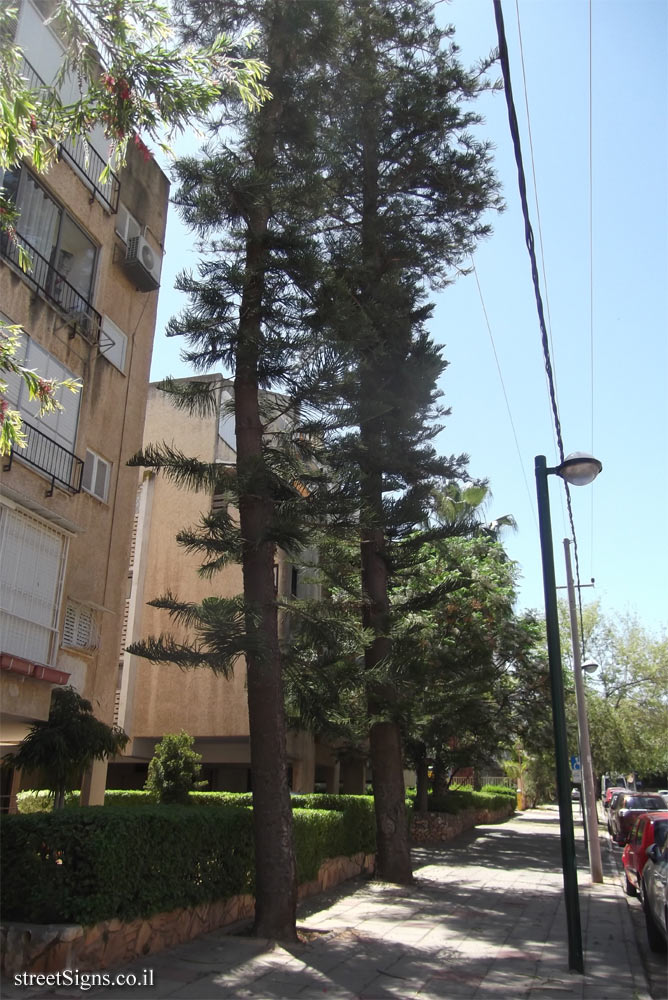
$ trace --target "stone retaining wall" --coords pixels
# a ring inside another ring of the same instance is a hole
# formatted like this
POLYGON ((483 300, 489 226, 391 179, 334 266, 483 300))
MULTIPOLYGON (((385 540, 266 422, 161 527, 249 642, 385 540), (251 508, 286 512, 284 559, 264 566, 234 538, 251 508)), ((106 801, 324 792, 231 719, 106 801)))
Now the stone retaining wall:
POLYGON ((496 823, 512 815, 514 808, 514 802, 507 808, 496 810, 466 810, 454 815, 443 813, 413 813, 411 825, 411 838, 413 842, 422 844, 448 841, 479 824, 496 823))
MULTIPOLYGON (((1 972, 4 978, 22 972, 47 973, 76 969, 81 972, 96 971, 127 964, 137 958, 170 948, 200 935, 254 917, 254 898, 248 894, 188 908, 181 908, 128 922, 112 919, 88 927, 66 924, 35 925, 22 923, 4 924, 0 929, 1 972)), ((358 874, 373 874, 376 856, 361 853, 351 857, 328 859, 321 865, 317 879, 299 886, 299 899, 316 894, 358 874)))

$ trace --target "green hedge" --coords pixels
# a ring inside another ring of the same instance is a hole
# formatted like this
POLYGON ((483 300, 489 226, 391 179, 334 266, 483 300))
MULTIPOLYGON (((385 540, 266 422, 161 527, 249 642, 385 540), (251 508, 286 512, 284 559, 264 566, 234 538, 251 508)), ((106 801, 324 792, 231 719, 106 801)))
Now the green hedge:
MULTIPOLYGON (((53 810, 54 797, 49 791, 43 790, 36 791, 22 791, 17 794, 17 807, 19 812, 25 814, 49 812, 53 810)), ((79 807, 79 791, 69 791, 65 793, 65 808, 79 807)))
MULTIPOLYGON (((156 806, 70 809, 54 812, 0 817, 0 873, 3 891, 3 919, 35 923, 93 923, 114 917, 127 920, 253 891, 254 881, 252 814, 248 809, 230 806, 194 809, 185 806, 156 806)), ((297 809, 293 815, 299 882, 312 880, 325 858, 376 851, 373 812, 361 797, 355 806, 349 805, 342 811, 297 809)))
POLYGON ((507 790, 498 788, 478 791, 468 788, 450 788, 445 795, 440 796, 430 795, 428 801, 428 808, 430 812, 439 812, 451 814, 457 814, 466 810, 477 810, 486 809, 492 811, 507 809, 516 802, 516 795, 514 791, 511 796, 507 790))
MULTIPOLYGON (((354 803, 365 802, 373 808, 373 796, 322 794, 291 794, 291 802, 293 809, 322 809, 342 811, 354 803)), ((202 805, 248 807, 252 807, 252 793, 240 793, 216 791, 190 792, 190 799, 193 804, 202 805)), ((154 804, 155 800, 147 790, 106 790, 104 802, 104 806, 140 806, 154 804)), ((53 798, 47 790, 20 792, 17 797, 18 811, 22 813, 44 812, 53 810, 53 798)), ((66 807, 77 806, 79 802, 79 791, 66 792, 66 807)))
MULTIPOLYGON (((17 794, 17 804, 18 812, 24 814, 53 811, 54 798, 50 792, 43 790, 23 791, 17 794)), ((152 804, 153 800, 148 792, 141 790, 107 790, 105 793, 104 806, 140 806, 152 804)), ((78 807, 80 800, 80 792, 78 790, 66 792, 65 803, 65 808, 78 807)))

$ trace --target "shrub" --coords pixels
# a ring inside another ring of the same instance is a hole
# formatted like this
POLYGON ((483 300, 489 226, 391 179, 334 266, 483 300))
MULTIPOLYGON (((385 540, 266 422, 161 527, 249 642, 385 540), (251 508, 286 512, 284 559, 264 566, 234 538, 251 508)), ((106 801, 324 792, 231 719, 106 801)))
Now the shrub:
POLYGON ((189 798, 191 803, 199 805, 248 807, 252 807, 252 793, 217 792, 203 791, 191 791, 189 798))
MULTIPOLYGON (((213 809, 155 805, 98 807, 0 817, 0 840, 4 919, 37 923, 93 923, 115 917, 126 920, 254 891, 252 814, 249 808, 222 804, 213 809)), ((375 852, 374 813, 368 798, 346 795, 342 810, 296 809, 293 816, 299 881, 313 880, 325 858, 375 852)))
POLYGON ((114 917, 124 920, 247 892, 253 892, 253 857, 251 817, 246 809, 192 809, 181 806, 146 806, 135 808, 90 808, 52 813, 2 817, 2 871, 4 919, 41 923, 61 922, 90 924, 114 917))
POLYGON ((516 802, 515 792, 510 796, 507 789, 491 792, 483 791, 475 791, 471 789, 459 788, 449 790, 445 796, 429 796, 429 811, 456 814, 469 809, 477 810, 486 809, 492 811, 508 809, 516 802))
POLYGON ((165 734, 155 748, 154 756, 149 763, 145 789, 162 804, 174 804, 189 805, 189 792, 198 787, 197 779, 199 775, 202 757, 194 749, 194 738, 183 730, 177 734, 165 734))
MULTIPOLYGON (((17 794, 17 808, 19 813, 28 814, 32 813, 53 812, 55 798, 53 793, 47 790, 35 790, 33 791, 22 791, 17 794)), ((77 807, 79 804, 80 791, 69 791, 65 793, 64 804, 65 808, 77 807)))
POLYGON ((517 792, 516 788, 512 788, 504 785, 499 785, 487 784, 482 787, 480 791, 485 794, 502 795, 506 795, 515 801, 517 792))
POLYGON ((120 789, 118 790, 108 790, 105 792, 104 803, 105 806, 115 807, 119 806, 126 807, 134 807, 153 804, 154 798, 150 792, 142 789, 120 789))

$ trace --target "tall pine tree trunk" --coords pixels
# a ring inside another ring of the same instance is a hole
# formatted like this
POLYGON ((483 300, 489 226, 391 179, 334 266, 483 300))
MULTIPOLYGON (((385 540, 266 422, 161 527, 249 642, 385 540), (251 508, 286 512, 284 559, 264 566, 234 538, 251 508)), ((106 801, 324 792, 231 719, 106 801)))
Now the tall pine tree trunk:
MULTIPOLYGON (((235 375, 235 412, 238 473, 242 487, 239 504, 244 592, 247 609, 247 632, 259 640, 246 657, 251 759, 256 876, 256 907, 254 932, 257 936, 285 940, 296 939, 297 880, 287 762, 286 726, 273 571, 275 548, 270 538, 274 504, 268 492, 268 478, 263 473, 263 426, 260 412, 258 367, 264 287, 265 244, 270 215, 269 195, 257 199, 249 220, 246 250, 246 281, 241 303, 235 375)), ((255 158, 258 173, 269 172, 273 160, 276 129, 284 105, 276 98, 258 112, 261 123, 255 158)), ((277 5, 268 45, 268 59, 273 73, 280 73, 284 55, 280 43, 280 5, 277 5)))
MULTIPOLYGON (((383 476, 377 465, 383 450, 383 419, 373 412, 373 401, 377 396, 377 373, 374 363, 374 349, 384 333, 381 323, 376 322, 371 344, 360 366, 360 397, 362 401, 360 436, 362 445, 361 472, 362 523, 361 542, 362 586, 364 598, 364 625, 374 633, 374 640, 364 653, 366 674, 372 677, 380 665, 389 660, 392 650, 389 623, 389 598, 383 499, 383 476), (365 415, 365 401, 370 404, 371 410, 365 415)), ((371 723, 369 736, 372 768, 378 856, 377 871, 380 879, 401 884, 412 881, 409 837, 405 801, 401 739, 398 724, 390 719, 395 698, 390 685, 368 684, 367 707, 371 723)), ((362 302, 368 309, 372 324, 382 301, 381 280, 382 267, 378 220, 378 195, 379 173, 378 149, 379 119, 378 96, 373 78, 369 82, 369 95, 362 118, 361 142, 363 159, 361 248, 362 302)), ((374 66, 374 55, 369 49, 366 54, 367 66, 374 66)), ((362 18, 369 16, 369 8, 362 10, 362 18)))
MULTIPOLYGON (((395 699, 392 685, 371 679, 367 689, 367 709, 371 724, 369 733, 377 840, 377 874, 386 881, 402 884, 412 881, 408 824, 405 803, 401 738, 398 724, 388 719, 377 719, 391 713, 395 699)), ((363 624, 376 636, 365 652, 365 670, 370 678, 389 660, 393 648, 389 632, 389 609, 388 576, 383 528, 372 526, 382 515, 382 476, 378 473, 365 474, 362 469, 362 489, 364 520, 373 524, 362 528, 361 544, 362 584, 364 603, 363 624)), ((361 437, 368 454, 375 455, 374 442, 376 435, 368 425, 363 425, 361 437)))

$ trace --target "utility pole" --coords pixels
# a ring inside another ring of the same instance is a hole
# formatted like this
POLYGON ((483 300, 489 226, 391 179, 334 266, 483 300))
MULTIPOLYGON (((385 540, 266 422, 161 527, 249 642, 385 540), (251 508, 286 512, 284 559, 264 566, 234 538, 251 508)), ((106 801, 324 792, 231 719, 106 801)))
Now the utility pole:
POLYGON ((564 546, 570 619, 571 639, 573 655, 573 670, 575 685, 583 790, 584 794, 584 814, 588 841, 589 857, 592 883, 603 883, 602 865, 598 832, 598 822, 587 714, 583 679, 574 585, 570 553, 570 539, 564 539, 564 546))

